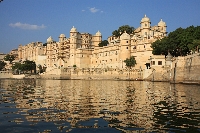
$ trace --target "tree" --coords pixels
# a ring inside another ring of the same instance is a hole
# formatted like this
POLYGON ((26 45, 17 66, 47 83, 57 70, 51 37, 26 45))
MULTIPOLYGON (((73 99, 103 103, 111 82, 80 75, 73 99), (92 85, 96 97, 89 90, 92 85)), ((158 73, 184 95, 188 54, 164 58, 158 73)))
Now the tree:
POLYGON ((102 42, 98 44, 99 46, 100 47, 107 46, 108 43, 110 43, 106 40, 103 40, 102 42))
POLYGON ((31 71, 31 74, 33 69, 34 73, 36 72, 36 65, 34 61, 31 61, 27 60, 23 62, 24 64, 23 65, 23 69, 27 71, 31 71))
POLYGON ((198 51, 198 50, 200 46, 200 40, 194 40, 193 42, 188 45, 189 50, 192 50, 194 53, 194 51, 198 51))
POLYGON ((190 51, 191 50, 197 49, 198 51, 199 41, 197 40, 200 40, 200 26, 194 27, 195 26, 190 26, 185 29, 181 28, 178 28, 174 31, 169 33, 168 37, 163 38, 160 40, 155 41, 151 46, 153 50, 152 53, 156 55, 161 55, 159 54, 166 55, 167 55, 169 51, 173 56, 183 56, 187 55, 190 51))
POLYGON ((16 62, 14 65, 13 63, 12 70, 16 70, 19 71, 19 70, 23 72, 25 71, 28 72, 26 71, 31 71, 31 74, 33 70, 35 74, 36 72, 36 65, 34 61, 31 61, 27 60, 25 61, 21 64, 22 63, 16 62))
POLYGON ((6 63, 4 61, 0 61, 0 71, 4 68, 5 68, 6 63))
POLYGON ((127 64, 125 65, 130 68, 130 69, 136 65, 137 64, 134 56, 129 57, 131 58, 125 58, 127 59, 123 61, 127 64))
POLYGON ((5 61, 9 61, 11 63, 14 59, 15 61, 15 57, 16 56, 12 55, 7 54, 4 58, 5 61))
POLYGON ((134 32, 135 28, 133 27, 128 26, 130 25, 124 25, 122 26, 121 26, 117 29, 119 30, 114 30, 112 33, 113 36, 119 37, 120 36, 126 31, 127 34, 134 34, 134 32))

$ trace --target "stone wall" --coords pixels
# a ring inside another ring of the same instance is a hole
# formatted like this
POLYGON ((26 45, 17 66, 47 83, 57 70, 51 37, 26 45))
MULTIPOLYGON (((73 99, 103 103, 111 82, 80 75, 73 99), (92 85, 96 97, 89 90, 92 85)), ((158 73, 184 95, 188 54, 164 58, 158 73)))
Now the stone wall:
POLYGON ((195 53, 197 54, 190 55, 183 57, 177 57, 177 59, 175 61, 171 72, 172 74, 171 82, 177 83, 181 82, 186 83, 195 83, 200 84, 200 55, 199 53, 195 53))
POLYGON ((0 79, 5 78, 12 78, 12 72, 8 71, 0 71, 0 79))

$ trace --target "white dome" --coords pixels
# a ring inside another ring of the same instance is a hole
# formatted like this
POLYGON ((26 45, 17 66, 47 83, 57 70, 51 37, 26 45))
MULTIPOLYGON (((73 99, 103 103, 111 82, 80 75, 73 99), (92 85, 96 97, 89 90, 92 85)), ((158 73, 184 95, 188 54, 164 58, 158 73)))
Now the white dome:
POLYGON ((53 40, 54 39, 50 36, 47 40, 47 42, 52 42, 53 40))
POLYGON ((163 20, 162 22, 162 18, 158 24, 158 26, 166 26, 166 24, 163 20))
POLYGON ((73 26, 71 30, 69 31, 72 32, 77 32, 77 29, 73 26))
POLYGON ((126 33, 126 30, 120 37, 121 40, 130 40, 130 35, 126 33))
POLYGON ((150 22, 150 20, 146 15, 146 13, 143 19, 142 17, 141 23, 142 22, 150 22))
POLYGON ((61 38, 65 38, 65 34, 60 34, 59 38, 60 37, 61 38))
POLYGON ((98 31, 96 34, 96 36, 101 36, 101 33, 98 31))

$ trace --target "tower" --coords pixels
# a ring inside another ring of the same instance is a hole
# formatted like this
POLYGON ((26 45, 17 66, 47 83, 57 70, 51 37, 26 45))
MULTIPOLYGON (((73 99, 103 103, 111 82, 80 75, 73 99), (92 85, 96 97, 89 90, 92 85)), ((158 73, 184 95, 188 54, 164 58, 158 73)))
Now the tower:
POLYGON ((120 46, 121 44, 120 51, 119 60, 123 61, 127 58, 130 58, 131 44, 131 40, 129 39, 131 39, 129 34, 125 31, 120 37, 120 46))
POLYGON ((77 38, 78 34, 77 29, 73 26, 71 30, 70 31, 70 52, 69 65, 71 66, 76 65, 76 57, 75 59, 76 54, 76 52, 75 54, 77 46, 77 42, 78 36, 77 38))
POLYGON ((165 22, 161 19, 159 23, 158 24, 159 31, 161 32, 161 36, 166 36, 167 32, 166 31, 166 27, 167 27, 165 22))
POLYGON ((144 19, 143 17, 140 23, 141 25, 141 35, 145 37, 147 37, 150 33, 150 24, 151 24, 150 20, 146 15, 145 13, 144 19))
POLYGON ((100 32, 98 31, 95 35, 94 34, 92 39, 93 45, 94 47, 98 47, 98 44, 101 43, 102 39, 102 36, 100 32))
POLYGON ((64 34, 60 34, 59 38, 59 42, 64 42, 66 38, 64 34))

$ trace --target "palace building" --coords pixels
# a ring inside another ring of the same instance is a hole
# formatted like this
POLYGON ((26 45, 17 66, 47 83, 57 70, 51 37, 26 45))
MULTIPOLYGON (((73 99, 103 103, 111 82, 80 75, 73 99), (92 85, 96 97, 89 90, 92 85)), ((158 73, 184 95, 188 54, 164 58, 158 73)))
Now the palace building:
POLYGON ((58 42, 54 41, 52 37, 50 36, 45 44, 41 43, 42 42, 31 43, 24 46, 20 45, 18 48, 18 59, 23 60, 31 60, 35 61, 37 65, 45 66, 47 71, 49 71, 55 68, 62 68, 60 67, 68 68, 72 67, 83 68, 108 68, 121 69, 126 67, 124 61, 127 58, 134 56, 137 62, 136 68, 145 68, 146 66, 144 65, 149 59, 152 54, 152 48, 150 47, 153 42, 166 36, 167 32, 166 31, 166 23, 161 19, 157 26, 151 26, 151 22, 149 18, 145 15, 142 19, 140 23, 140 27, 139 27, 131 34, 127 34, 126 31, 119 37, 111 36, 107 38, 109 43, 107 46, 99 47, 98 45, 102 40, 102 35, 98 30, 97 33, 93 35, 89 33, 81 33, 73 26, 70 31, 70 35, 68 39, 64 34, 60 34, 58 42))

